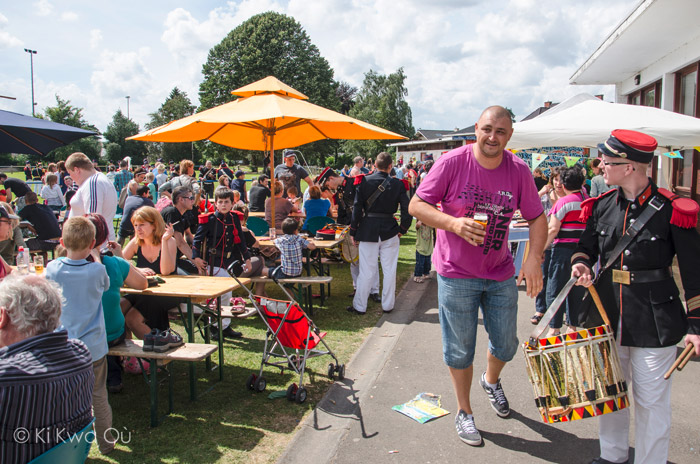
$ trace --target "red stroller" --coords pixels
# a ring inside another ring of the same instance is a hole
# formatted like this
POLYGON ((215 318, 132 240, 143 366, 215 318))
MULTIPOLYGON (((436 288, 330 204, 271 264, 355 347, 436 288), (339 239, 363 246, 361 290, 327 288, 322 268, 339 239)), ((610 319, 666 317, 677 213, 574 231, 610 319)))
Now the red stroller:
MULTIPOLYGON (((251 374, 246 381, 247 388, 259 392, 265 391, 267 381, 263 376, 264 365, 278 367, 283 374, 285 368, 292 369, 299 375, 299 383, 290 385, 286 393, 287 399, 301 404, 307 399, 307 390, 302 386, 307 359, 330 355, 334 362, 328 364, 327 374, 331 380, 337 379, 344 380, 345 365, 341 364, 324 339, 326 332, 321 332, 311 319, 293 298, 284 286, 274 279, 289 299, 288 301, 270 299, 254 295, 251 290, 242 285, 247 291, 251 301, 267 327, 262 359, 258 375, 251 374), (321 344, 324 349, 319 349, 321 344)), ((240 283, 237 278, 240 273, 240 263, 234 262, 228 269, 229 273, 240 283)))

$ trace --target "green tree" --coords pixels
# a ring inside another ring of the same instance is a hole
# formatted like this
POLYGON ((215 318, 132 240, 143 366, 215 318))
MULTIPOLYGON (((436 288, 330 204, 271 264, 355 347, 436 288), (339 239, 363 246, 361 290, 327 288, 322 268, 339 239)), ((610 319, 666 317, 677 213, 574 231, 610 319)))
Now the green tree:
MULTIPOLYGON (((55 122, 92 131, 99 134, 99 130, 93 125, 87 122, 82 115, 83 109, 72 105, 70 101, 61 99, 58 95, 55 95, 56 101, 56 106, 48 107, 44 109, 45 118, 55 122)), ((82 152, 92 159, 100 158, 101 144, 97 136, 90 136, 75 141, 67 145, 54 149, 45 156, 41 158, 44 161, 53 161, 64 160, 71 154, 75 152, 82 152)), ((33 155, 30 159, 35 160, 33 155)))
MULTIPOLYGON (((175 120, 180 119, 193 114, 196 108, 191 102, 186 93, 175 87, 157 111, 148 115, 152 118, 146 125, 146 129, 153 129, 175 120)), ((148 143, 147 147, 149 158, 153 159, 162 158, 166 161, 172 160, 177 161, 184 159, 189 159, 195 156, 192 143, 186 142, 184 143, 148 143)), ((199 158, 198 152, 195 157, 199 158)))
POLYGON ((516 117, 514 113, 510 107, 506 107, 505 109, 507 110, 510 115, 512 123, 515 123, 516 121, 516 117))
MULTIPOLYGON (((275 12, 266 12, 252 17, 234 29, 218 44, 211 49, 203 69, 204 80, 200 85, 200 110, 207 109, 236 99, 230 91, 271 75, 308 96, 310 102, 334 110, 340 110, 340 102, 335 92, 336 84, 333 79, 333 71, 301 26, 294 18, 275 12)), ((224 148, 215 144, 200 144, 207 158, 226 157, 240 159, 246 152, 224 148)), ((312 158, 317 162, 324 159, 324 155, 332 151, 328 142, 317 142, 304 146, 303 151, 307 159, 312 158)), ((263 152, 252 152, 253 165, 262 160, 263 152)))
MULTIPOLYGON (((415 132, 412 123, 412 115, 410 107, 405 99, 408 93, 405 84, 406 76, 402 67, 395 72, 386 76, 371 70, 365 74, 363 85, 358 94, 354 105, 349 112, 350 116, 405 136, 410 138, 415 132)), ((387 145, 382 141, 375 140, 367 141, 346 140, 343 144, 343 151, 348 154, 375 157, 380 151, 386 151, 387 145)))
POLYGON ((132 140, 124 140, 128 137, 136 134, 140 132, 139 125, 124 115, 120 109, 118 109, 103 135, 110 144, 108 145, 107 156, 111 162, 117 162, 127 156, 131 157, 132 161, 138 164, 146 154, 146 146, 144 142, 132 140), (110 145, 115 143, 119 149, 110 145))

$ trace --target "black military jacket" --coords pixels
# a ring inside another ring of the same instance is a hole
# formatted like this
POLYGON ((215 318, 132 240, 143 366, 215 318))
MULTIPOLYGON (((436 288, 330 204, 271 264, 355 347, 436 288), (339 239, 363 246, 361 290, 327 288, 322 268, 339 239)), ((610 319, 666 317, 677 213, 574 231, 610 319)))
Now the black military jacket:
POLYGON ((389 175, 383 171, 379 171, 370 175, 358 177, 356 181, 356 192, 350 228, 350 235, 358 241, 377 242, 381 239, 383 241, 390 239, 400 233, 405 234, 410 226, 413 218, 408 213, 409 200, 404 182, 395 178, 390 178, 388 187, 378 196, 369 209, 366 209, 366 203, 368 199, 378 188, 389 175), (400 207, 401 219, 399 225, 393 215, 400 207), (382 215, 379 218, 373 215, 382 215))
POLYGON ((582 204, 582 220, 589 214, 585 231, 581 237, 576 251, 572 258, 572 264, 581 262, 592 268, 600 256, 602 268, 625 231, 650 204, 650 200, 656 195, 663 201, 663 206, 657 211, 609 269, 602 274, 595 285, 616 334, 623 346, 648 347, 662 347, 676 345, 687 332, 700 335, 700 236, 694 227, 697 217, 686 217, 684 222, 678 220, 681 213, 670 200, 658 192, 657 186, 650 181, 649 186, 632 202, 625 198, 622 189, 612 190, 596 198, 592 198, 582 204), (613 270, 634 271, 662 270, 670 268, 674 255, 678 256, 678 263, 688 308, 687 316, 679 295, 679 291, 672 277, 652 282, 623 284, 613 282, 613 270), (621 333, 617 333, 621 317, 621 333))
POLYGON ((193 241, 193 258, 203 258, 211 265, 223 268, 227 268, 232 262, 238 260, 242 262, 250 258, 250 254, 246 244, 238 214, 231 212, 224 215, 218 212, 200 215, 200 222, 193 241))
POLYGON ((337 188, 335 196, 336 203, 338 206, 337 224, 349 225, 351 223, 352 213, 356 191, 354 183, 355 179, 354 177, 345 177, 341 185, 337 188))

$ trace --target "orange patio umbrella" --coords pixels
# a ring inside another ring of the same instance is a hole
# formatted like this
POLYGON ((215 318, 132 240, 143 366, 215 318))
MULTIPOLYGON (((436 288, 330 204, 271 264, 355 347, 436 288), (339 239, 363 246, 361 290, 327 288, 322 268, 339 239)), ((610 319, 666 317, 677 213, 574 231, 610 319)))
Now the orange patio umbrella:
MULTIPOLYGON (((138 134, 127 139, 156 142, 188 142, 205 140, 239 149, 267 151, 270 155, 270 171, 274 174, 274 150, 295 147, 315 141, 325 139, 382 140, 407 138, 395 133, 308 102, 308 97, 271 76, 230 92, 241 98, 138 134)), ((274 204, 272 200, 272 227, 275 227, 274 204)), ((274 183, 272 183, 272 193, 274 199, 274 183)))

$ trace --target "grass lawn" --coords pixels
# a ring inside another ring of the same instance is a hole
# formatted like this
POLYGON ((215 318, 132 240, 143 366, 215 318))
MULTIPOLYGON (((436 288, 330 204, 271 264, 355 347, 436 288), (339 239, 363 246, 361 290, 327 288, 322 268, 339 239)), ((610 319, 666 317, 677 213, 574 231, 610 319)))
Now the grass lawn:
MULTIPOLYGON (((176 362, 170 364, 175 376, 175 413, 165 419, 159 427, 150 428, 149 390, 141 375, 124 374, 124 391, 109 398, 113 413, 113 426, 121 435, 115 450, 109 456, 102 456, 94 443, 87 462, 132 463, 154 462, 175 463, 273 463, 279 458, 303 419, 315 406, 332 384, 326 373, 331 358, 327 356, 313 359, 308 363, 305 377, 308 399, 302 406, 283 399, 268 399, 270 392, 286 391, 287 386, 298 381, 298 376, 288 370, 282 375, 278 369, 266 367, 267 389, 262 394, 246 390, 245 382, 249 375, 259 371, 265 333, 263 322, 256 316, 237 323, 235 328, 244 334, 243 339, 225 342, 225 380, 218 383, 218 371, 205 372, 204 362, 197 363, 199 399, 193 403, 189 398, 188 363, 176 362), (202 395, 212 385, 212 390, 202 395)), ((349 264, 331 264, 332 296, 321 309, 316 299, 314 321, 320 329, 327 332, 326 341, 342 363, 348 363, 382 314, 381 306, 371 301, 364 317, 349 313, 344 308, 352 302, 347 296, 352 290, 349 264)), ((412 274, 415 260, 415 229, 402 238, 397 273, 397 290, 401 288, 412 274)), ((159 390, 160 413, 167 408, 167 385, 163 384, 159 390)), ((270 297, 283 298, 282 291, 269 284, 267 290, 270 297)), ((178 323, 172 323, 176 330, 185 337, 185 329, 178 323)), ((24 180, 23 172, 13 175, 24 180)), ((248 173, 247 178, 259 175, 248 173)))
MULTIPOLYGON (((168 417, 158 428, 150 428, 148 389, 141 376, 124 374, 124 389, 122 393, 110 396, 114 428, 124 432, 123 438, 130 443, 118 443, 115 452, 102 457, 94 444, 88 462, 140 463, 145 462, 188 462, 203 463, 220 462, 267 463, 276 462, 306 414, 312 410, 332 384, 326 374, 329 356, 312 359, 307 366, 305 385, 309 393, 307 401, 301 405, 283 399, 268 399, 270 392, 284 391, 292 383, 298 383, 298 377, 287 369, 282 376, 278 370, 266 366, 267 389, 261 394, 245 389, 246 378, 259 370, 265 332, 263 323, 258 316, 245 319, 235 327, 244 333, 243 339, 225 342, 225 380, 218 383, 218 371, 204 372, 204 363, 197 363, 198 389, 200 393, 215 383, 214 388, 194 402, 189 401, 188 363, 174 363, 175 381, 175 414, 168 417)), ((382 314, 381 306, 370 301, 367 314, 364 318, 344 311, 351 301, 347 296, 353 289, 348 265, 344 263, 330 267, 333 277, 332 296, 322 308, 315 307, 314 321, 323 331, 327 331, 326 341, 343 363, 348 362, 382 314)), ((413 271, 415 252, 415 230, 402 237, 397 276, 397 288, 401 288, 413 271)), ((159 398, 162 411, 166 408, 167 390, 163 384, 159 398)), ((282 298, 282 291, 268 284, 268 295, 282 298)), ((183 328, 174 324, 181 334, 185 333, 183 328)))

